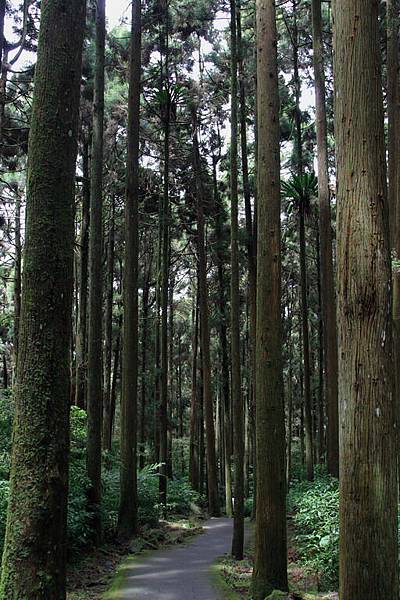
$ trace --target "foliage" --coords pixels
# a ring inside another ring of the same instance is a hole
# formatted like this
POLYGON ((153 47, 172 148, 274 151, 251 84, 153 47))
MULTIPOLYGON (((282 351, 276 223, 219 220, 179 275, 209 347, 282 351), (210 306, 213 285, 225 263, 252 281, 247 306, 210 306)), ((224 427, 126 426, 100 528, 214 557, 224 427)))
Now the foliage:
POLYGON ((314 172, 306 173, 300 175, 294 175, 287 181, 281 181, 281 193, 284 198, 293 202, 297 210, 304 209, 305 214, 309 214, 311 210, 311 206, 312 200, 318 196, 318 180, 314 172))
POLYGON ((339 492, 337 479, 326 476, 318 478, 315 482, 296 482, 290 490, 288 498, 289 508, 294 514, 293 518, 296 531, 295 539, 299 553, 300 562, 306 569, 318 576, 320 585, 325 588, 336 588, 338 580, 339 554, 338 544, 339 540, 339 492))
POLYGON ((14 403, 10 392, 3 390, 0 395, 0 480, 7 480, 9 476, 10 466, 11 444, 14 413, 14 403))
POLYGON ((70 552, 75 552, 81 547, 87 544, 91 534, 90 524, 90 514, 87 508, 87 491, 89 486, 89 482, 86 472, 86 456, 85 452, 86 434, 86 413, 73 405, 71 409, 71 442, 70 461, 69 484, 68 513, 68 539, 70 552))

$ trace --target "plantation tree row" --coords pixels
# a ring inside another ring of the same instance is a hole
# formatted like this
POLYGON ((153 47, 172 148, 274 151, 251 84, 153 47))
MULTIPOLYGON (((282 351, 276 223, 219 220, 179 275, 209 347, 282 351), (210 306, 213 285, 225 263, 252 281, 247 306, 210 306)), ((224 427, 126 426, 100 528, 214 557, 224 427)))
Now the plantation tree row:
POLYGON ((106 23, 106 0, 49 0, 15 3, 0 1, 0 18, 1 310, 2 392, 15 414, 0 592, 1 600, 66 599, 67 520, 70 408, 78 406, 87 427, 85 454, 90 545, 100 545, 104 538, 104 474, 110 460, 116 461, 120 474, 116 530, 120 539, 129 540, 139 532, 140 472, 151 465, 158 470, 159 502, 167 510, 171 482, 184 479, 205 498, 210 516, 233 515, 232 556, 243 558, 245 513, 255 518, 254 599, 262 600, 275 589, 288 590, 286 491, 293 477, 311 479, 323 469, 340 480, 340 600, 398 598, 397 488, 397 417, 399 341, 399 130, 400 118, 399 33, 399 0, 338 0, 333 4, 319 0, 229 0, 132 0, 126 20, 112 30, 106 23))

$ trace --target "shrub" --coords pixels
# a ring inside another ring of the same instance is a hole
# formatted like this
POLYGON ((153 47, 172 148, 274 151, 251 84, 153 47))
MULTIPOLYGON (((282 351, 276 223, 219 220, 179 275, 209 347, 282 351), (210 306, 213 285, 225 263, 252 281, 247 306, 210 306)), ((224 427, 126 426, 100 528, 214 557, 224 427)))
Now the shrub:
POLYGON ((296 531, 295 541, 296 540, 301 564, 309 571, 318 576, 320 585, 325 588, 336 588, 338 581, 339 553, 339 495, 337 479, 325 476, 318 479, 313 483, 305 482, 295 483, 288 493, 289 509, 295 513, 293 518, 296 531))
POLYGON ((68 545, 70 552, 74 553, 87 544, 90 538, 91 533, 90 522, 90 513, 87 508, 87 494, 89 483, 86 472, 86 456, 85 452, 86 438, 86 425, 87 419, 86 412, 74 406, 71 409, 71 440, 69 482, 68 513, 68 545))

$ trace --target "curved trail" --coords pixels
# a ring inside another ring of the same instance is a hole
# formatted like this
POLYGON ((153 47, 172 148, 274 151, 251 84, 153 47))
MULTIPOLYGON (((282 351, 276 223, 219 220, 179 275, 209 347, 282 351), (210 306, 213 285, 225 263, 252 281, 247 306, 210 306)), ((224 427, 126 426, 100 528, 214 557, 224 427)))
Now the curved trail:
POLYGON ((216 518, 208 521, 204 524, 205 533, 200 535, 186 545, 156 551, 149 556, 142 559, 138 557, 132 564, 126 567, 126 575, 119 591, 112 596, 118 600, 216 600, 220 597, 213 585, 210 569, 218 557, 230 551, 233 520, 226 518, 216 518))

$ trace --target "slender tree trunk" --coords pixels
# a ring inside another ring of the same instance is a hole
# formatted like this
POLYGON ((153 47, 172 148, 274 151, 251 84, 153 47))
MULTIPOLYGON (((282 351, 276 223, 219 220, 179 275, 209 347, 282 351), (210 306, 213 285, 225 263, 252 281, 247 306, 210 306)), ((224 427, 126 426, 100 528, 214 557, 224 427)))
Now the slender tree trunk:
POLYGON ((88 273, 89 239, 90 201, 90 180, 89 153, 90 137, 84 141, 83 150, 83 163, 82 218, 80 240, 80 259, 79 282, 79 302, 78 331, 76 343, 76 369, 75 404, 83 410, 86 406, 87 345, 87 319, 88 297, 88 273))
MULTIPOLYGON (((399 167, 400 145, 399 131, 400 127, 400 60, 399 51, 400 0, 387 0, 387 101, 388 123, 388 177, 389 181, 388 194, 389 213, 390 219, 391 249, 395 251, 397 261, 400 255, 400 171, 399 167)), ((395 402, 397 406, 400 395, 400 269, 396 266, 393 270, 393 339, 395 386, 395 402)), ((398 407, 397 412, 398 424, 400 415, 398 407)))
POLYGON ((193 155, 196 184, 197 206, 197 224, 199 267, 199 305, 201 325, 201 343, 203 374, 202 378, 206 435, 208 494, 208 508, 211 516, 219 516, 220 512, 218 489, 217 467, 215 441, 214 417, 211 376, 210 341, 209 318, 207 272, 207 264, 205 240, 204 193, 201 172, 200 155, 198 143, 197 122, 197 117, 194 110, 193 121, 193 155))
POLYGON ((398 228, 397 224, 399 217, 397 214, 399 190, 399 183, 400 171, 398 161, 400 148, 399 143, 400 111, 400 60, 399 52, 400 0, 387 0, 387 97, 388 119, 388 201, 390 220, 391 248, 395 248, 397 239, 398 228))
POLYGON ((103 314, 102 291, 102 248, 103 204, 103 141, 104 119, 104 82, 105 36, 106 31, 105 18, 105 0, 98 0, 96 14, 96 55, 94 85, 93 118, 93 130, 91 172, 90 232, 89 241, 89 309, 88 354, 87 408, 88 420, 87 451, 87 470, 90 486, 88 493, 88 503, 92 516, 93 542, 97 545, 101 539, 101 464, 102 406, 103 402, 102 395, 102 318, 103 314))
MULTIPOLYGON (((111 388, 111 428, 109 434, 112 437, 114 426, 115 415, 116 409, 117 385, 120 368, 121 341, 122 319, 122 314, 119 319, 118 328, 118 332, 116 338, 114 354, 114 362, 112 379, 111 388)), ((110 446, 111 444, 111 438, 110 440, 110 446)))
POLYGON ((321 5, 321 0, 312 0, 313 48, 316 106, 317 155, 318 161, 319 228, 321 261, 320 277, 321 283, 321 300, 323 328, 323 348, 325 372, 325 401, 328 419, 327 434, 327 466, 329 474, 339 476, 338 394, 338 365, 337 342, 336 301, 333 260, 331 214, 328 163, 326 92, 323 47, 321 5))
POLYGON ((137 405, 138 361, 138 223, 140 112, 141 70, 141 0, 135 0, 132 4, 129 67, 129 89, 126 192, 125 215, 125 260, 124 283, 124 316, 123 339, 122 372, 121 417, 121 490, 118 523, 118 529, 120 537, 129 537, 136 532, 137 526, 137 405))
POLYGON ((161 260, 161 334, 160 339, 161 347, 160 413, 159 417, 160 435, 160 471, 159 484, 160 502, 165 505, 167 501, 168 453, 168 297, 169 275, 169 221, 170 203, 169 199, 170 155, 170 114, 171 110, 170 101, 169 70, 169 15, 168 0, 163 0, 163 8, 165 32, 163 41, 165 56, 165 71, 162 76, 163 90, 166 95, 166 102, 162 105, 164 140, 164 155, 163 192, 161 212, 162 243, 161 260))
MULTIPOLYGON (((241 151, 242 165, 243 191, 245 205, 246 237, 247 258, 248 264, 248 294, 249 316, 250 361, 249 372, 249 408, 248 412, 249 426, 249 433, 254 432, 255 391, 256 387, 255 376, 256 378, 255 357, 256 331, 256 281, 257 275, 256 252, 256 235, 254 219, 252 214, 248 159, 247 136, 247 117, 245 83, 244 61, 241 28, 241 18, 240 3, 238 3, 237 18, 237 23, 239 70, 240 114, 241 151)), ((249 439, 253 436, 249 435, 249 439)))
POLYGON ((5 42, 5 27, 4 29, 5 24, 6 8, 7 3, 6 0, 0 0, 0 71, 2 65, 3 57, 5 42))
POLYGON ((391 304, 391 267, 386 176, 379 23, 379 3, 374 0, 343 0, 334 4, 335 85, 337 90, 335 124, 337 147, 338 196, 338 300, 339 368, 340 462, 340 600, 354 600, 386 598, 398 599, 397 488, 396 415, 393 391, 391 304))
POLYGON ((230 376, 227 335, 227 310, 226 277, 224 271, 223 210, 223 205, 219 196, 217 180, 217 160, 214 156, 213 161, 213 182, 216 216, 215 227, 215 231, 217 242, 216 256, 217 260, 218 284, 219 333, 220 343, 222 375, 221 390, 222 396, 224 421, 223 425, 224 431, 224 470, 225 492, 225 511, 227 516, 231 517, 233 513, 232 498, 232 483, 231 460, 232 449, 231 430, 230 376))
POLYGON ((256 376, 257 396, 256 410, 257 444, 257 497, 255 563, 253 578, 253 595, 256 600, 262 600, 274 589, 287 590, 286 483, 285 450, 285 424, 283 396, 281 300, 281 280, 280 181, 280 149, 276 14, 274 0, 257 0, 257 58, 258 172, 257 195, 258 212, 257 263, 257 326, 256 349, 257 372, 256 376))
POLYGON ((19 365, 15 390, 15 416, 7 525, 1 575, 0 600, 64 600, 66 596, 66 545, 70 388, 70 348, 73 289, 74 199, 74 179, 76 158, 82 47, 85 18, 85 0, 72 0, 64 4, 42 0, 41 17, 29 146, 29 161, 27 187, 27 215, 21 317, 19 331, 19 365))
POLYGON ((21 202, 18 194, 16 198, 15 215, 15 256, 14 289, 14 369, 16 374, 18 355, 19 330, 21 307, 21 299, 22 263, 21 229, 21 202))
POLYGON ((230 183, 231 215, 231 351, 232 373, 232 398, 234 433, 234 495, 235 499, 234 508, 234 521, 232 545, 232 555, 238 560, 242 560, 243 556, 244 534, 244 415, 241 382, 240 322, 239 256, 238 238, 239 234, 238 211, 238 78, 237 39, 236 0, 231 0, 231 138, 231 160, 230 183))
POLYGON ((152 255, 151 256, 143 287, 142 308, 143 306, 142 329, 142 339, 141 346, 142 350, 141 373, 141 393, 140 416, 139 439, 140 454, 139 457, 140 468, 144 468, 145 460, 146 428, 147 392, 147 371, 148 339, 148 325, 150 305, 149 303, 150 285, 150 281, 152 269, 152 255))
POLYGON ((189 463, 189 480, 191 485, 195 490, 199 491, 199 454, 198 431, 199 409, 198 384, 197 375, 198 337, 199 324, 198 291, 195 292, 193 303, 193 313, 192 322, 193 326, 192 349, 192 388, 190 414, 189 463))
POLYGON ((301 308, 302 332, 304 371, 304 410, 305 432, 306 470, 308 480, 312 481, 314 477, 313 450, 312 415, 311 382, 310 350, 309 335, 308 308, 307 274, 306 251, 305 226, 305 216, 304 205, 300 206, 299 224, 300 252, 301 308))
POLYGON ((7 356, 5 352, 3 352, 2 360, 3 362, 3 387, 6 391, 8 388, 8 375, 7 360, 7 356))
POLYGON ((103 427, 103 450, 111 451, 112 430, 111 429, 111 385, 112 363, 113 312, 113 302, 114 296, 113 292, 114 278, 114 265, 115 211, 115 200, 113 197, 112 202, 108 235, 107 254, 107 265, 106 270, 107 276, 106 287, 106 298, 105 321, 104 325, 105 335, 104 370, 104 404, 103 427))

